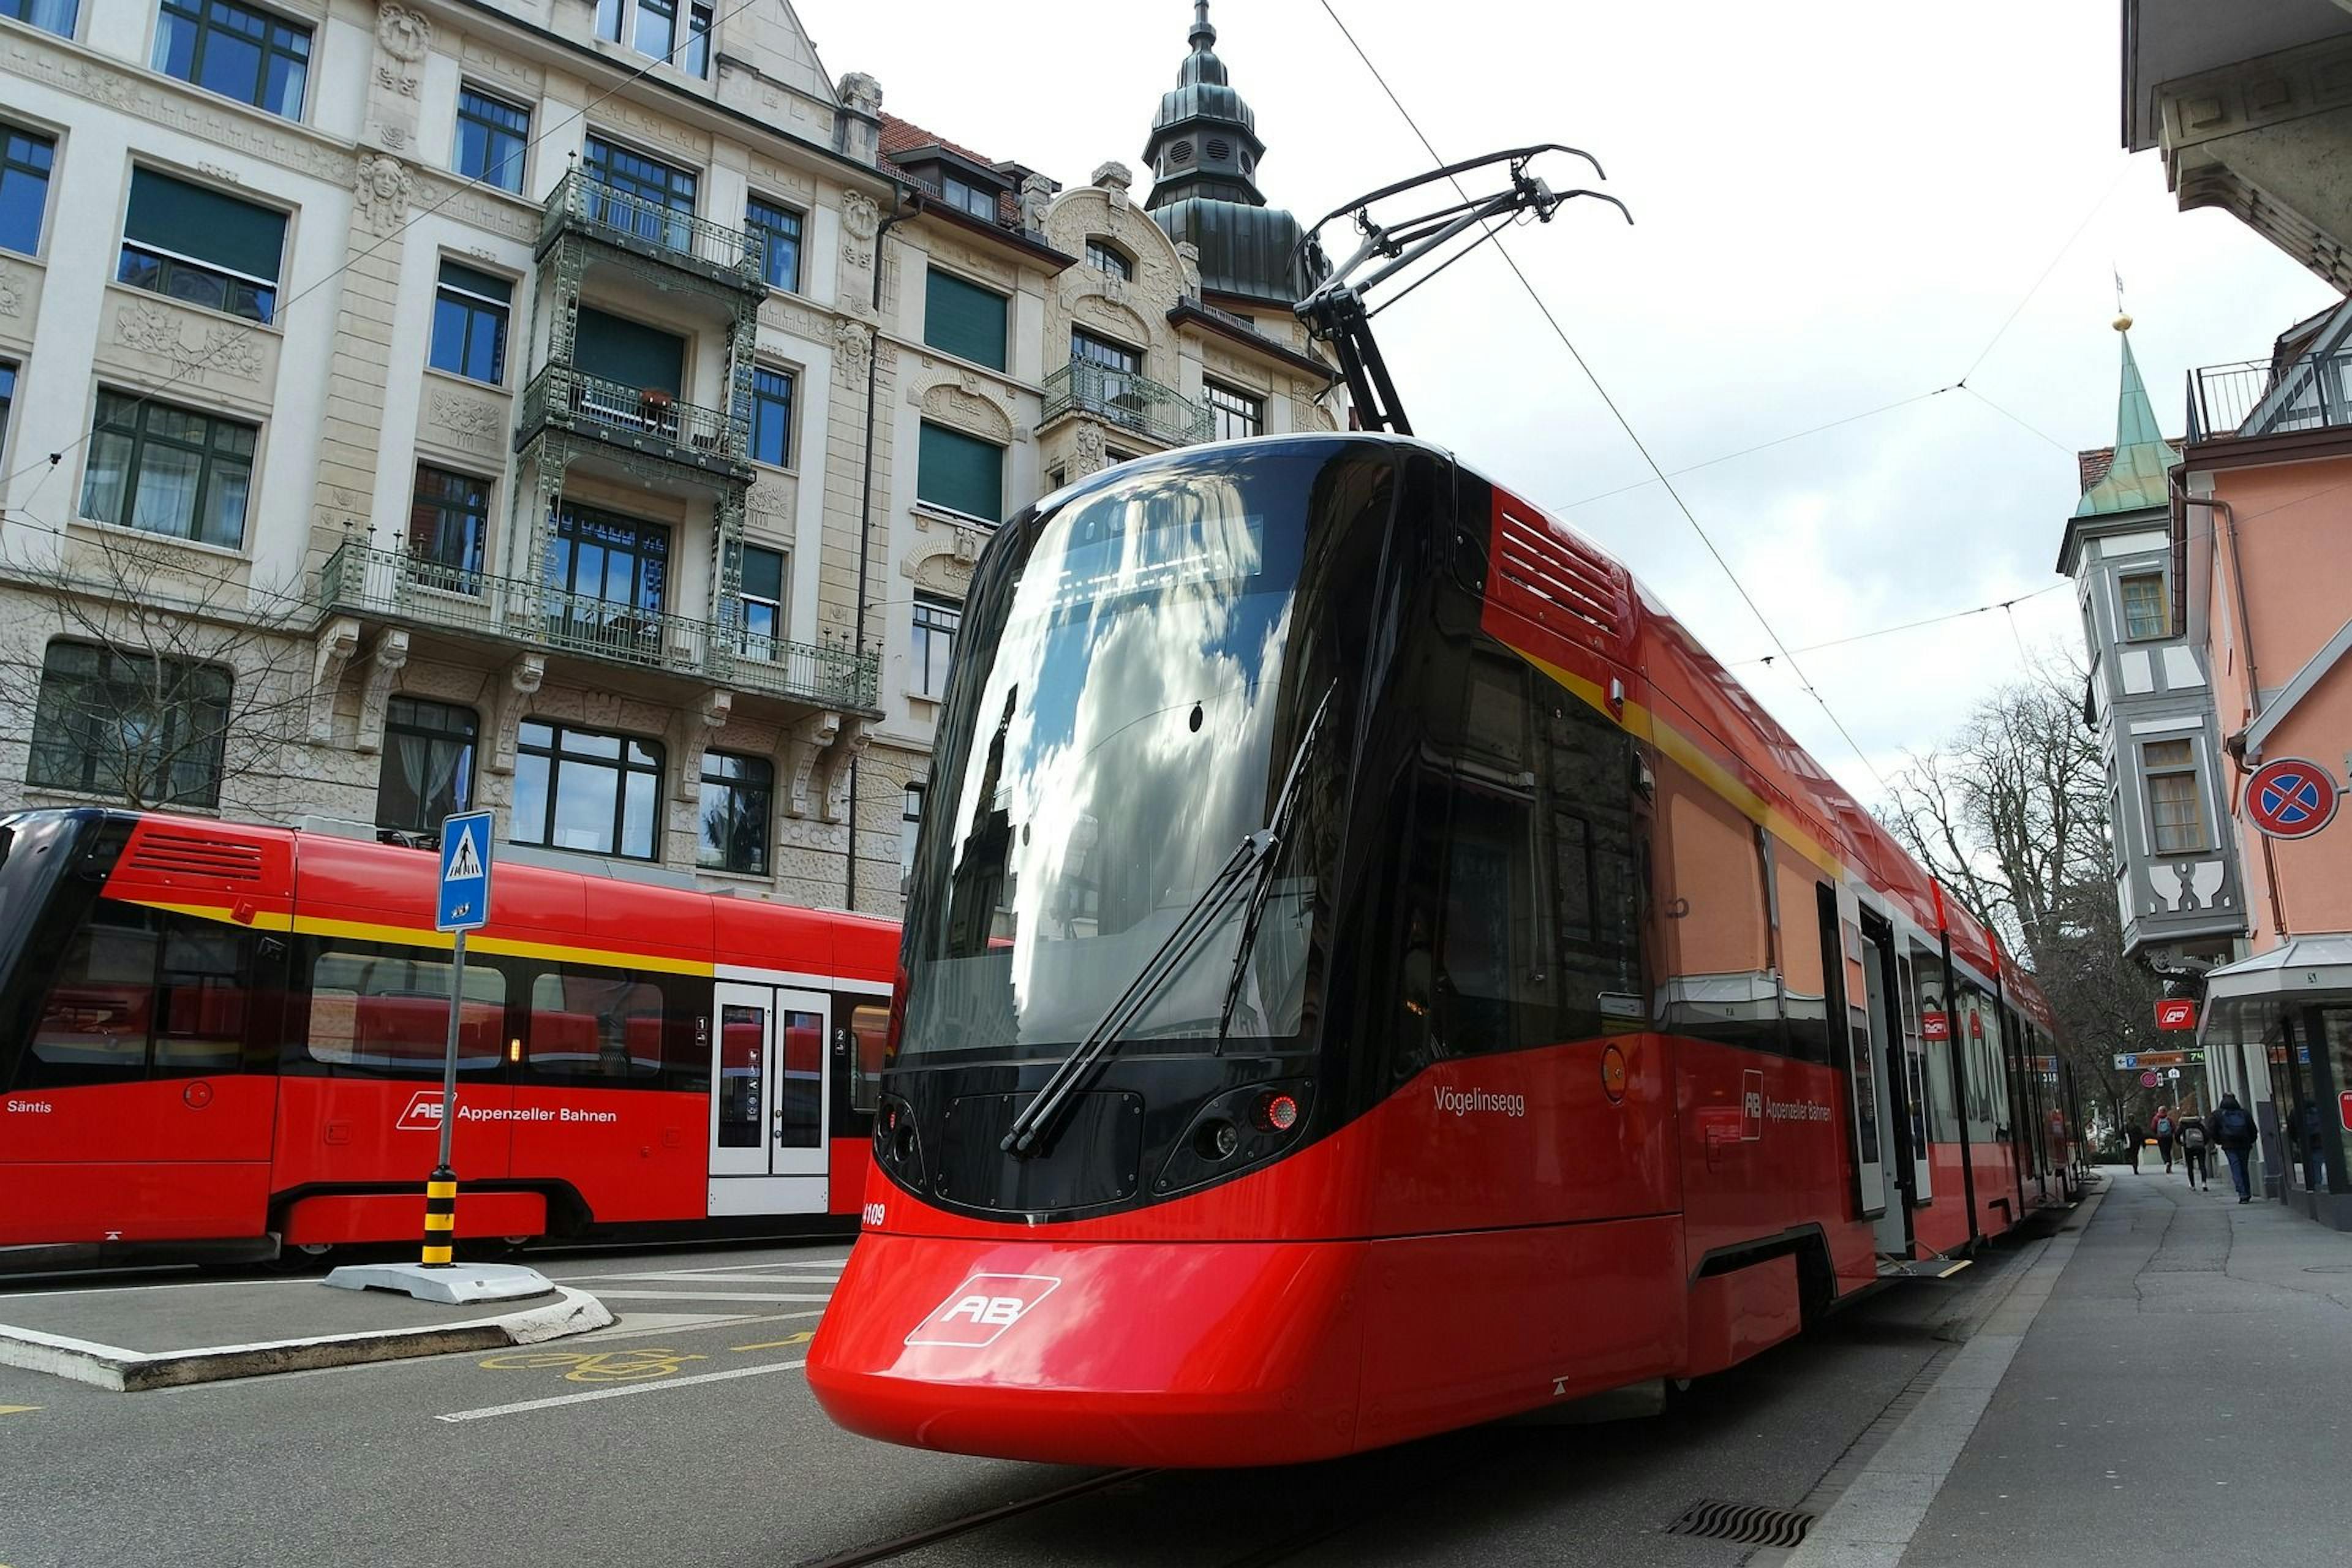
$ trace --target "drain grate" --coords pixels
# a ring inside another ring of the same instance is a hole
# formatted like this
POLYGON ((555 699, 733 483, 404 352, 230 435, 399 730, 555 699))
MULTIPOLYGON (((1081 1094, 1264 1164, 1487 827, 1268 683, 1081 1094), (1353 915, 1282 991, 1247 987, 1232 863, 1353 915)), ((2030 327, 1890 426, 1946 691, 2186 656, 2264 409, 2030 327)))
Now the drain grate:
POLYGON ((1704 1499, 1686 1509, 1664 1532, 1749 1546, 1792 1548, 1801 1544, 1818 1515, 1790 1509, 1704 1499))

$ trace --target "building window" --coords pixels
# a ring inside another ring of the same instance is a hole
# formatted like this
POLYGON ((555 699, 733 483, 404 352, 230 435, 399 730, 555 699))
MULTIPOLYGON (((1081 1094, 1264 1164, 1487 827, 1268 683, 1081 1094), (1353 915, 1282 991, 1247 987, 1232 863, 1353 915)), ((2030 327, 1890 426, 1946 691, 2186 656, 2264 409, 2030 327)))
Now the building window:
POLYGON ((525 157, 530 140, 530 110, 467 85, 461 86, 457 121, 455 173, 503 190, 520 193, 523 184, 525 157))
POLYGON ((925 342, 929 346, 1001 371, 1006 364, 1007 299, 953 275, 934 268, 928 271, 926 288, 925 342))
POLYGON ((562 647, 638 662, 657 663, 667 655, 662 643, 669 532, 666 526, 565 503, 558 510, 556 539, 547 559, 545 581, 557 594, 547 608, 549 638, 562 647))
POLYGON ((18 366, 13 362, 0 361, 0 456, 5 456, 6 440, 16 391, 18 366))
POLYGON ((516 843, 648 859, 657 858, 661 756, 656 744, 625 736, 573 728, 536 719, 520 723, 510 834, 516 843))
POLYGON ((287 216, 145 168, 135 168, 132 176, 117 278, 124 284, 266 324, 273 321, 287 216))
POLYGON ((375 818, 378 827, 413 833, 436 833, 447 816, 471 806, 478 726, 476 713, 469 709, 397 695, 391 697, 386 712, 383 757, 375 818))
POLYGON ((800 253, 803 220, 799 213, 755 194, 747 202, 746 227, 763 237, 763 278, 770 287, 796 293, 800 288, 800 253))
POLYGON ((2206 848, 2207 842, 2200 801, 2192 741, 2183 739, 2148 742, 2141 746, 2142 761, 2148 791, 2154 853, 2158 856, 2190 853, 2206 848))
POLYGON ((242 547, 257 427, 163 403, 102 391, 99 395, 82 497, 82 515, 98 521, 230 549, 242 547))
POLYGON ((1128 375, 1139 374, 1143 367, 1140 351, 1074 327, 1071 333, 1070 356, 1073 362, 1097 366, 1104 370, 1128 375))
POLYGON ((512 297, 511 282, 446 258, 440 263, 429 361, 434 368, 492 384, 502 384, 504 357, 512 297))
POLYGON ((589 216, 593 222, 648 243, 688 255, 695 254, 694 232, 685 219, 694 214, 698 185, 697 174, 591 134, 586 140, 582 166, 585 175, 600 188, 592 192, 589 216))
POLYGON ((748 544, 740 548, 739 563, 743 651, 749 657, 772 661, 777 658, 783 629, 782 604, 786 558, 782 552, 748 544))
POLYGON ((909 782, 905 787, 900 840, 900 858, 901 864, 900 892, 904 897, 909 886, 927 788, 926 782, 909 782))
POLYGON ((309 27, 228 0, 162 0, 153 68, 174 78, 292 120, 301 117, 312 34, 309 27))
POLYGON ((2171 634, 2168 600, 2165 593, 2164 576, 2160 572, 2126 574, 2119 579, 2125 621, 2125 636, 2127 640, 2162 639, 2171 634))
POLYGON ((488 481, 419 463, 408 529, 407 548, 415 578, 435 588, 478 596, 488 525, 490 487, 488 481))
POLYGON ((29 256, 38 254, 54 152, 53 139, 0 123, 0 247, 29 256))
POLYGON ((596 34, 607 41, 621 42, 625 36, 637 52, 668 61, 697 79, 708 76, 713 7, 707 0, 597 0, 596 34))
POLYGON ((1000 217, 1000 192, 959 177, 952 174, 942 174, 942 193, 949 205, 992 223, 1000 217))
POLYGON ((952 660, 954 643, 962 615, 961 606, 954 602, 918 594, 913 604, 913 661, 916 694, 933 699, 943 697, 952 660))
POLYGON ((1214 438, 1222 440, 1257 436, 1264 431, 1264 399, 1210 381, 1204 384, 1204 395, 1213 416, 1214 438))
POLYGON ((1085 259, 1088 265, 1106 274, 1125 280, 1131 280, 1133 274, 1132 261, 1108 241, 1089 237, 1086 244, 1085 259))
POLYGON ((782 468, 790 467, 792 453, 791 433, 793 378, 789 373, 763 368, 755 368, 752 380, 751 456, 756 461, 782 468))
POLYGON ((993 444, 926 421, 919 427, 918 499, 927 504, 993 523, 1002 521, 1003 449, 993 444))
POLYGON ((68 38, 74 37, 79 0, 0 0, 0 16, 25 23, 68 38))
POLYGON ((59 639, 46 648, 26 778, 28 785, 113 795, 142 805, 217 805, 232 685, 228 671, 194 661, 121 652, 110 647, 59 639))
POLYGON ((769 848, 773 773, 772 763, 763 759, 710 751, 703 754, 699 800, 698 867, 763 877, 770 872, 769 848))

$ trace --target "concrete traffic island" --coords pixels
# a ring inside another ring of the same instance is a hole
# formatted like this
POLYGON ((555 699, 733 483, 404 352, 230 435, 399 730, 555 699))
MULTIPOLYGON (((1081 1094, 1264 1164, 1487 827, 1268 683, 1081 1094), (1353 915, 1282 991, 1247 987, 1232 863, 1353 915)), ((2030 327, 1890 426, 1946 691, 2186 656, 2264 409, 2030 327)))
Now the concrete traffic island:
POLYGON ((318 1279, 222 1282, 22 1293, 0 1297, 0 1363, 127 1392, 348 1364, 535 1343, 601 1329, 614 1321, 611 1310, 585 1292, 552 1285, 534 1274, 541 1286, 528 1300, 501 1301, 454 1289, 460 1300, 423 1300, 392 1289, 321 1289, 318 1279))

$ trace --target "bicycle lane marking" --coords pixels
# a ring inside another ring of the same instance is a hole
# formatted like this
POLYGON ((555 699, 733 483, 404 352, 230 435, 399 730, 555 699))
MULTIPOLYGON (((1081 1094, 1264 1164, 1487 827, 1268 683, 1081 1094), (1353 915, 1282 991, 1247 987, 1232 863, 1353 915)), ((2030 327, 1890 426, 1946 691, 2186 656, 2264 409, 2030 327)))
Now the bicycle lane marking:
POLYGON ((459 1423, 701 1384, 802 1369, 807 1363, 803 1359, 634 1384, 437 1415, 435 1419, 446 1423, 459 1423))

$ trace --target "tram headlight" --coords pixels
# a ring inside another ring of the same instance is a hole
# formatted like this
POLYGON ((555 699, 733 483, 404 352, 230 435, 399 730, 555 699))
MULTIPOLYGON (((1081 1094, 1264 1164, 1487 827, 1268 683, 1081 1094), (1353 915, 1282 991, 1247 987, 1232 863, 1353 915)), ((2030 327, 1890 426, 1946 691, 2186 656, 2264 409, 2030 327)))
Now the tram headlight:
POLYGON ((1221 1118, 1213 1118, 1201 1124, 1194 1140, 1194 1148, 1202 1159, 1221 1162, 1231 1157, 1240 1145, 1240 1131, 1231 1121, 1221 1118))

